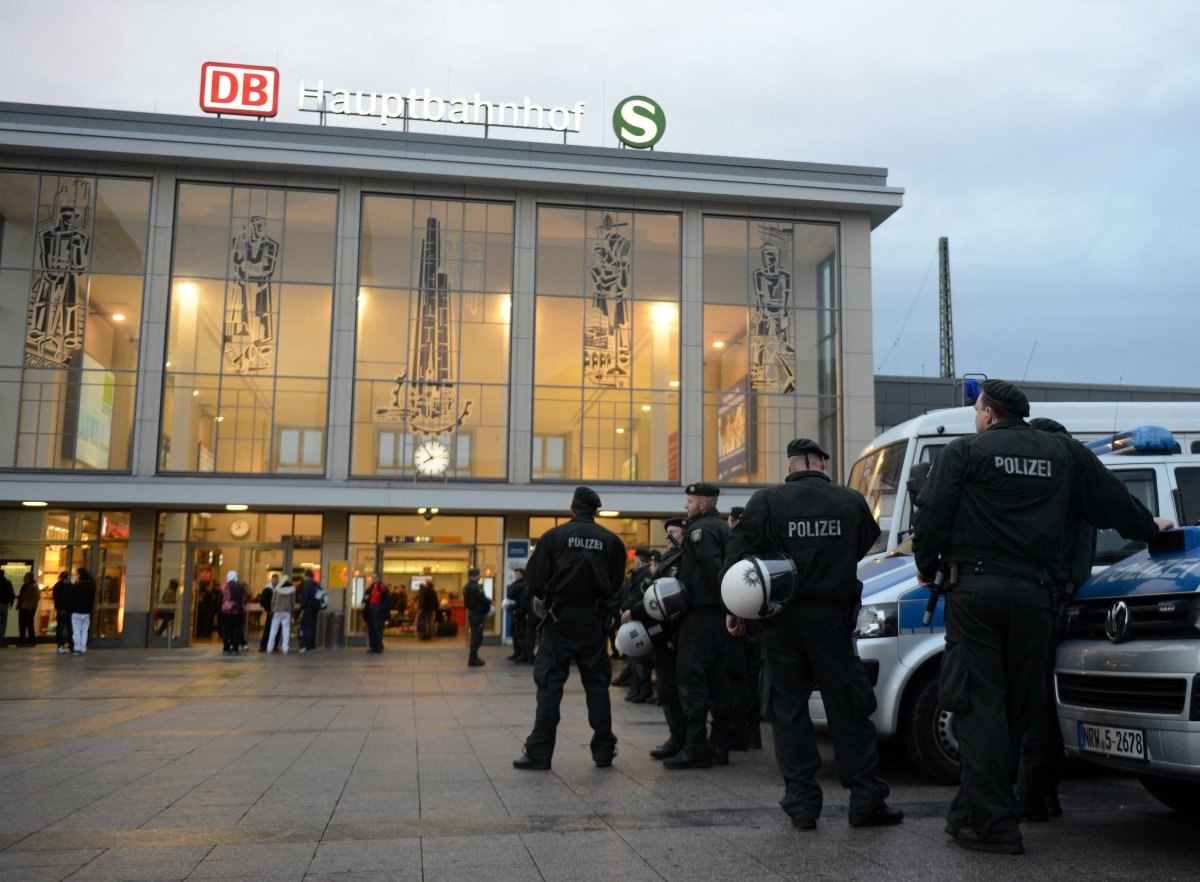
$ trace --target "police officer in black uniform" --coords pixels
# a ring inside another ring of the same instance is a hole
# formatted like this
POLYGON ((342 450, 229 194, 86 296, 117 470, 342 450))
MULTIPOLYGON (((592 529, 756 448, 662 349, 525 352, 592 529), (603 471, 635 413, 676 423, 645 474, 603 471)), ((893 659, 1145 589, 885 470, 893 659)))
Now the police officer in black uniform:
POLYGON ((468 581, 463 589, 463 598, 467 613, 469 633, 469 666, 482 666, 486 663, 478 654, 482 642, 485 620, 491 609, 491 602, 485 593, 479 580, 480 572, 479 568, 473 566, 468 569, 468 581))
MULTIPOLYGON (((736 751, 762 748, 760 724, 761 720, 759 688, 762 651, 762 628, 759 622, 746 621, 743 635, 727 634, 728 657, 727 664, 733 705, 732 730, 730 749, 736 751)), ((732 506, 726 520, 731 531, 745 512, 743 506, 732 506)))
POLYGON ((724 614, 720 592, 720 576, 729 528, 715 507, 720 490, 715 485, 701 482, 688 485, 685 491, 688 520, 683 529, 678 579, 686 586, 690 596, 688 609, 679 624, 677 647, 677 689, 686 727, 684 749, 663 761, 665 769, 707 768, 714 764, 727 765, 731 736, 732 699, 725 661, 726 640, 724 614), (709 711, 712 715, 711 743, 705 731, 709 711))
POLYGON ((571 504, 572 520, 547 531, 537 543, 526 569, 526 578, 534 595, 543 600, 547 612, 533 670, 537 691, 537 709, 533 728, 525 743, 522 757, 513 760, 514 768, 526 770, 550 770, 564 686, 572 660, 577 664, 586 696, 589 720, 594 733, 590 746, 596 767, 611 767, 617 741, 613 733, 608 686, 612 666, 606 650, 606 617, 611 597, 621 584, 626 562, 625 544, 613 533, 594 522, 602 500, 591 487, 576 488, 571 504))
POLYGON ((1013 781, 1021 732, 1044 704, 1044 661, 1051 632, 1051 591, 1055 570, 1065 558, 1065 527, 1075 514, 1100 527, 1113 527, 1128 538, 1149 539, 1160 529, 1150 514, 1090 451, 1069 437, 1037 431, 1024 422, 1030 408, 1025 394, 1013 383, 988 379, 975 405, 977 434, 954 439, 938 454, 918 501, 913 549, 921 580, 931 585, 939 570, 947 571, 946 647, 939 678, 939 701, 954 714, 960 752, 961 786, 948 812, 946 832, 968 849, 1010 854, 1023 853, 1013 781))
MULTIPOLYGON (((807 704, 818 683, 828 718, 841 784, 850 790, 849 821, 856 828, 900 824, 904 813, 885 804, 889 786, 876 775, 878 756, 876 730, 869 717, 877 705, 869 681, 851 641, 863 588, 856 576, 856 566, 880 533, 864 497, 854 490, 834 485, 826 474, 829 454, 811 439, 798 438, 788 444, 788 474, 784 484, 755 492, 728 541, 726 567, 754 554, 785 553, 795 562, 798 580, 795 597, 787 607, 765 623, 764 691, 767 718, 773 723, 776 760, 786 785, 781 805, 798 829, 814 829, 824 798, 814 775, 822 762, 807 704)), ((745 623, 730 615, 730 632, 740 633, 745 623)))
MULTIPOLYGON (((622 587, 618 607, 618 617, 624 622, 623 613, 632 609, 635 603, 642 599, 650 572, 650 549, 639 547, 634 550, 635 565, 622 587)), ((653 655, 638 657, 630 657, 627 661, 628 669, 631 673, 628 683, 629 687, 625 700, 634 703, 645 703, 652 695, 653 655)))

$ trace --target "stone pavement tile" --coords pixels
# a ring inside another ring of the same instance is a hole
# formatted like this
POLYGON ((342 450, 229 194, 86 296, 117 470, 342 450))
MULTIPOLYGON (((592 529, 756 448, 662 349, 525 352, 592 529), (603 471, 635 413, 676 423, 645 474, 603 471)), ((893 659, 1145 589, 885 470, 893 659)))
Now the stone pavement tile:
POLYGON ((0 879, 19 879, 24 871, 44 867, 64 868, 64 876, 93 860, 102 853, 102 849, 40 850, 21 850, 11 848, 0 853, 0 879))
MULTIPOLYGON (((428 836, 422 838, 422 865, 426 872, 457 868, 464 872, 472 867, 482 870, 489 868, 524 867, 533 873, 534 863, 519 835, 480 835, 476 836, 428 836)), ((490 877, 490 868, 487 873, 490 877)))
POLYGON ((422 842, 417 838, 405 839, 384 839, 349 841, 323 841, 319 846, 309 868, 309 874, 380 872, 409 869, 420 877, 422 842))
POLYGON ((160 848, 119 848, 109 849, 70 876, 71 882, 130 882, 143 879, 180 880, 186 878, 211 850, 209 845, 160 848))
POLYGON ((190 879, 273 877, 301 878, 307 871, 318 843, 314 841, 289 843, 217 845, 193 871, 190 879))

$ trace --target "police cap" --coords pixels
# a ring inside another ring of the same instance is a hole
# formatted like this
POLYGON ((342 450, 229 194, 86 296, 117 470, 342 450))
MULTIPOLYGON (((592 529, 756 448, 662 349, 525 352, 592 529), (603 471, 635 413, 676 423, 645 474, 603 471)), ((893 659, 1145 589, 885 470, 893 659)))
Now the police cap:
POLYGON ((662 555, 660 551, 656 549, 652 549, 648 551, 648 556, 651 561, 661 561, 662 555))
POLYGON ((986 380, 981 384, 982 391, 988 402, 1021 418, 1027 417, 1031 413, 1028 399, 1024 392, 1015 384, 1001 380, 986 380))
POLYGON ((648 560, 650 556, 650 551, 646 548, 642 547, 638 547, 634 549, 634 555, 637 557, 648 560))
POLYGON ((797 438, 788 443, 786 454, 789 458, 798 456, 811 455, 818 455, 826 460, 831 459, 830 454, 825 451, 816 441, 808 438, 797 438))
POLYGON ((575 489, 572 501, 597 509, 601 507, 601 500, 598 494, 592 488, 585 486, 580 486, 575 489))
POLYGON ((1040 417, 1029 420, 1030 427, 1053 434, 1070 434, 1065 426, 1057 421, 1046 417, 1040 417))
POLYGON ((468 569, 468 578, 474 578, 480 576, 480 568, 473 566, 468 569))
POLYGON ((672 517, 664 520, 664 528, 677 527, 683 528, 686 523, 686 519, 681 517, 672 517))
POLYGON ((688 485, 685 490, 686 494, 691 496, 710 497, 714 498, 719 496, 720 490, 716 485, 705 482, 701 482, 688 485))
POLYGON ((732 506, 729 511, 730 516, 737 520, 741 518, 745 510, 743 506, 732 506))

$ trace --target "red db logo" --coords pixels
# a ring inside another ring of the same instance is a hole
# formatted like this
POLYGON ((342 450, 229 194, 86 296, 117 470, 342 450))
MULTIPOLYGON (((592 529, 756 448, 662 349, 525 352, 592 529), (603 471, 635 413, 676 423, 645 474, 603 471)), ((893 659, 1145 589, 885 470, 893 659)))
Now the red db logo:
POLYGON ((269 117, 274 117, 278 111, 279 71, 272 67, 211 62, 205 62, 202 67, 200 106, 204 112, 269 117))

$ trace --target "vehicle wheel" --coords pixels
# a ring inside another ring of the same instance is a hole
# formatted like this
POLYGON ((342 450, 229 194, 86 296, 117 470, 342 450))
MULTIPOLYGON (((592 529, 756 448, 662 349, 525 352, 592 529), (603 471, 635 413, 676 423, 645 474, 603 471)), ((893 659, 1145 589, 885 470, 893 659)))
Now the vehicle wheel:
POLYGON ((954 715, 940 708, 937 696, 937 671, 926 675, 912 687, 911 699, 906 702, 907 716, 901 723, 908 755, 920 772, 940 783, 953 784, 959 782, 959 750, 954 731, 954 715))
POLYGON ((1147 791, 1159 801, 1177 812, 1193 817, 1200 817, 1200 781, 1174 779, 1145 775, 1139 779, 1147 791))

